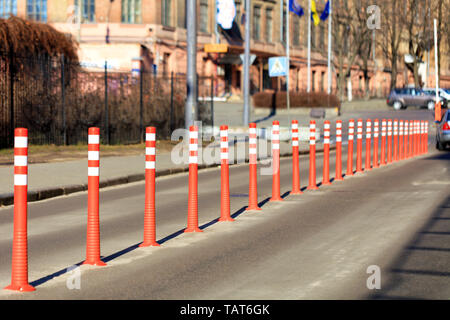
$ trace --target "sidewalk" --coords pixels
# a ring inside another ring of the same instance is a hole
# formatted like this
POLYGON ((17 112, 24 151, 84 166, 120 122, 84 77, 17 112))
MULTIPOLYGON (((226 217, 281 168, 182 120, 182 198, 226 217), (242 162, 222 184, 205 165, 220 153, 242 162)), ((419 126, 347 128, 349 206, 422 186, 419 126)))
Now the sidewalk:
MULTIPOLYGON (((87 154, 86 159, 62 162, 30 164, 28 171, 28 201, 36 201, 81 191, 87 190, 87 154)), ((145 176, 145 156, 143 155, 106 157, 100 158, 100 188, 144 180, 145 176)), ((156 162, 156 176, 161 176, 188 171, 187 156, 188 158, 187 146, 174 147, 172 152, 157 153, 156 162), (180 153, 183 157, 177 157, 176 153, 180 153)), ((13 187, 14 165, 0 167, 1 182, 0 187, 0 206, 13 204, 13 187)), ((219 157, 220 153, 219 144, 215 143, 211 148, 201 148, 198 153, 204 155, 199 158, 199 169, 217 167, 220 163, 219 157), (203 159, 210 161, 201 161, 203 159)), ((242 140, 229 148, 230 162, 239 163, 248 162, 248 147, 246 142, 242 140)), ((259 152, 259 160, 270 158, 271 148, 270 144, 260 139, 259 152)), ((292 150, 289 142, 280 142, 280 156, 292 156, 292 150)), ((300 142, 300 154, 309 153, 309 145, 305 142, 300 142)), ((317 151, 323 149, 322 144, 317 143, 317 151)))

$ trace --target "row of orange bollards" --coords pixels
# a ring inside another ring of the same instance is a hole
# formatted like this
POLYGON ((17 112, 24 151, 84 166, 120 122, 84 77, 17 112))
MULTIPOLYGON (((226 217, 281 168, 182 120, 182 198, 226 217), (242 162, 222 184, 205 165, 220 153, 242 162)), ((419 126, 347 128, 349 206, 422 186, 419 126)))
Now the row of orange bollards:
MULTIPOLYGON (((14 227, 11 284, 4 289, 20 291, 32 291, 36 290, 28 282, 27 223, 28 155, 28 129, 18 127, 15 131, 14 160, 14 227)), ((379 123, 377 118, 374 122, 374 150, 372 164, 371 149, 372 125, 370 118, 366 122, 366 150, 365 171, 393 162, 428 153, 428 122, 421 121, 394 120, 394 131, 392 137, 392 119, 381 121, 381 145, 380 164, 378 156, 378 145, 379 123)), ((99 186, 100 156, 100 128, 89 128, 88 143, 88 217, 86 243, 86 259, 83 264, 102 266, 106 265, 100 258, 99 186)), ((146 127, 145 169, 144 239, 139 247, 160 246, 156 240, 155 202, 156 132, 155 127, 146 127)), ((198 126, 191 126, 189 133, 189 181, 187 227, 184 232, 201 232, 198 223, 198 126)), ((220 126, 221 191, 220 221, 235 221, 230 215, 229 169, 228 150, 228 126, 220 126)), ((257 131, 255 122, 249 125, 249 202, 246 210, 262 210, 258 205, 257 178, 257 131)), ((273 176, 271 201, 282 201, 280 190, 280 129, 278 121, 274 121, 272 131, 272 156, 273 176)), ((302 194, 300 187, 299 152, 299 140, 298 121, 292 120, 291 135, 293 157, 292 170, 292 190, 290 194, 302 194)), ((313 119, 310 123, 309 146, 309 179, 308 190, 318 190, 316 179, 316 124, 313 119)), ((324 160, 322 185, 331 185, 329 167, 331 130, 329 121, 324 121, 324 160)), ((343 180, 342 167, 342 120, 336 120, 336 160, 335 181, 343 180)), ((353 159, 354 119, 349 120, 348 141, 347 176, 353 176, 353 159)), ((362 172, 362 150, 363 122, 360 118, 357 123, 357 149, 356 172, 362 172)))

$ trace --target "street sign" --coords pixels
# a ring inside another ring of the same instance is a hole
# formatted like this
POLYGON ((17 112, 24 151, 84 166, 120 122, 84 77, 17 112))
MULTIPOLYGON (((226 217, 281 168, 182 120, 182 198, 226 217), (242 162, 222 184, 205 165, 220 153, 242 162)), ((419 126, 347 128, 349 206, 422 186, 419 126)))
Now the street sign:
POLYGON ((273 57, 269 58, 269 76, 272 77, 286 76, 288 68, 287 67, 287 57, 273 57))
MULTIPOLYGON (((256 58, 256 55, 252 54, 250 54, 250 65, 252 65, 256 58)), ((244 58, 245 56, 244 54, 240 54, 241 61, 244 62, 244 58)))
POLYGON ((228 52, 228 45, 226 44, 222 44, 213 43, 209 44, 205 44, 204 47, 204 52, 209 53, 224 53, 228 52))

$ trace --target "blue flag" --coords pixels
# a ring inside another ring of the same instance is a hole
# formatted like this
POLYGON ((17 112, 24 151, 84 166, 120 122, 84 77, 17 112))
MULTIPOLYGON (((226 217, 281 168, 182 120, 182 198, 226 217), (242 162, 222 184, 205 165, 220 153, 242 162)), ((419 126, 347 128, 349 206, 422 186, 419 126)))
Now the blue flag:
POLYGON ((293 12, 299 16, 301 16, 300 17, 304 15, 304 11, 302 7, 299 5, 298 0, 289 0, 289 11, 293 12))
POLYGON ((320 18, 323 22, 324 21, 328 18, 330 11, 330 1, 328 0, 325 6, 324 10, 321 15, 320 18))

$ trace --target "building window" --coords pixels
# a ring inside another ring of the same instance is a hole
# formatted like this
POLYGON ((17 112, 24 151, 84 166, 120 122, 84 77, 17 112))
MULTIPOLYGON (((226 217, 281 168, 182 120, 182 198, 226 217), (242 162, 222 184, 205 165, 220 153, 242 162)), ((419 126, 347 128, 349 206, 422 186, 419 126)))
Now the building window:
POLYGON ((172 26, 172 17, 171 13, 172 5, 172 0, 162 0, 161 16, 162 24, 162 25, 167 26, 172 26))
POLYGON ((17 0, 0 0, 0 18, 8 19, 11 15, 17 15, 17 0))
POLYGON ((209 30, 208 25, 209 27, 209 17, 208 10, 209 12, 208 4, 208 0, 201 0, 200 3, 200 11, 199 28, 201 32, 203 32, 207 33, 209 30))
POLYGON ((324 84, 325 82, 325 72, 321 72, 320 87, 320 91, 322 92, 326 91, 324 90, 325 86, 324 84))
POLYGON ((122 17, 121 19, 123 23, 128 23, 137 24, 142 23, 141 4, 141 0, 122 0, 122 17))
POLYGON ((236 10, 235 21, 237 25, 241 25, 242 24, 241 17, 241 2, 238 0, 236 0, 235 3, 236 10))
POLYGON ((315 23, 311 23, 311 48, 314 49, 316 48, 316 29, 317 29, 315 25, 313 24, 315 23))
MULTIPOLYGON (((84 23, 95 22, 95 0, 81 0, 81 22, 84 23)), ((78 8, 78 6, 79 0, 75 0, 75 7, 78 8)), ((78 11, 74 12, 77 16, 78 12, 78 11)))
POLYGON ((316 85, 315 87, 316 81, 316 71, 312 71, 312 77, 311 81, 312 87, 312 92, 315 92, 316 90, 316 85))
POLYGON ((27 18, 33 20, 42 22, 46 22, 47 20, 47 0, 27 0, 27 18))
POLYGON ((293 40, 292 42, 294 46, 299 46, 300 44, 300 26, 299 19, 295 16, 291 16, 292 20, 292 28, 293 26, 292 33, 293 40))
POLYGON ((256 40, 260 40, 260 32, 261 14, 261 7, 257 6, 254 7, 253 18, 253 39, 256 40))
POLYGON ((320 26, 319 43, 319 48, 322 50, 324 50, 325 46, 325 39, 324 41, 325 35, 325 28, 324 23, 321 23, 320 26))
POLYGON ((266 37, 266 42, 271 43, 273 40, 272 33, 273 35, 273 23, 272 14, 273 10, 271 8, 267 8, 269 9, 266 9, 266 24, 265 28, 266 34, 265 39, 266 37))

